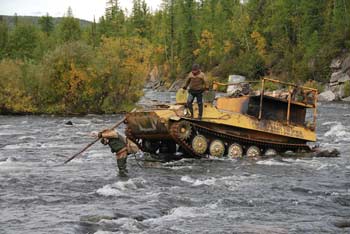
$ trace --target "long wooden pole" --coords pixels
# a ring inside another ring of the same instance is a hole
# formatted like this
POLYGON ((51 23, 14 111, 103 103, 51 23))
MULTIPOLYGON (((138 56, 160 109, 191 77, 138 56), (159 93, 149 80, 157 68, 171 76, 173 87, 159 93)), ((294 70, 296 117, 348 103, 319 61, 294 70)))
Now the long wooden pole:
POLYGON ((289 126, 290 122, 290 115, 291 103, 292 93, 291 86, 288 86, 288 100, 287 115, 287 123, 289 126))
MULTIPOLYGON (((85 151, 93 145, 98 141, 99 141, 101 137, 99 137, 93 141, 86 146, 80 151, 72 156, 63 163, 65 164, 69 162, 79 155, 85 151)), ((126 118, 124 117, 123 119, 118 122, 113 126, 108 130, 113 130, 118 127, 121 123, 123 123, 126 118)))
POLYGON ((261 87, 260 98, 259 110, 259 114, 258 119, 261 120, 262 116, 263 103, 264 89, 264 85, 265 79, 263 79, 261 83, 261 87))

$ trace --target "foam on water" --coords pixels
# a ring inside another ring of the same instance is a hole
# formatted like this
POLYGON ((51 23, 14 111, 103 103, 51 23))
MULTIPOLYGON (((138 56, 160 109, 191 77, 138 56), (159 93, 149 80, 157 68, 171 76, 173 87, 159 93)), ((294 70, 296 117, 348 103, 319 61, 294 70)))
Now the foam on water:
POLYGON ((162 164, 166 167, 174 170, 189 169, 193 169, 192 163, 193 165, 193 159, 185 159, 187 158, 176 161, 172 161, 164 163, 162 164))
POLYGON ((3 128, 13 128, 15 126, 9 125, 0 125, 1 130, 3 128))
POLYGON ((213 202, 215 203, 210 203, 204 206, 207 208, 212 210, 216 210, 218 207, 218 202, 213 202))
POLYGON ((17 161, 17 159, 13 157, 9 156, 11 157, 9 157, 5 160, 0 162, 0 165, 8 165, 17 161))
MULTIPOLYGON (((338 148, 338 149, 343 146, 343 143, 338 142, 326 143, 328 142, 323 142, 319 144, 320 147, 325 149, 334 148, 338 148)), ((319 139, 321 139, 320 136, 319 139)))
POLYGON ((128 218, 124 217, 126 218, 122 218, 110 220, 103 219, 99 221, 99 224, 106 225, 118 226, 118 229, 120 229, 123 231, 134 233, 142 231, 136 226, 140 223, 138 221, 132 218, 128 218))
POLYGON ((324 161, 324 160, 317 158, 311 159, 313 160, 303 159, 293 159, 289 158, 291 159, 284 159, 284 160, 294 164, 300 165, 304 167, 313 169, 318 170, 327 170, 331 168, 336 168, 340 167, 338 165, 329 163, 324 161))
POLYGON ((21 140, 34 140, 37 138, 34 136, 22 136, 17 139, 21 140))
POLYGON ((226 185, 225 186, 226 188, 231 191, 235 191, 239 190, 241 186, 246 186, 250 185, 254 186, 257 182, 256 182, 258 178, 261 178, 261 176, 258 176, 254 174, 250 175, 248 175, 246 176, 242 175, 226 176, 220 178, 217 182, 220 184, 226 185))
POLYGON ((8 129, 10 130, 3 130, 0 132, 0 136, 6 136, 19 135, 23 135, 28 133, 23 131, 19 131, 8 129))
POLYGON ((90 132, 86 132, 78 131, 74 133, 77 135, 80 136, 90 136, 90 132))
POLYGON ((93 150, 94 151, 87 152, 89 158, 99 158, 110 157, 110 154, 104 150, 103 151, 99 151, 93 150))
POLYGON ((135 178, 125 181, 119 181, 113 184, 109 184, 104 186, 96 191, 97 194, 104 196, 119 196, 124 194, 124 192, 138 189, 139 186, 145 183, 145 180, 141 178, 135 178))
POLYGON ((350 131, 349 127, 345 126, 339 122, 335 122, 329 125, 334 125, 330 127, 330 129, 323 135, 326 137, 336 138, 338 140, 346 140, 344 141, 350 140, 350 131))
POLYGON ((12 163, 10 162, 15 162, 18 160, 14 157, 11 156, 7 158, 6 161, 7 162, 12 163))
POLYGON ((285 162, 275 161, 277 160, 271 159, 266 159, 268 160, 263 160, 256 162, 256 164, 263 165, 276 166, 274 165, 279 166, 289 166, 289 164, 285 162))
POLYGON ((99 230, 93 234, 112 234, 116 232, 114 232, 106 231, 99 230))
POLYGON ((70 164, 81 164, 86 162, 87 158, 83 156, 83 154, 79 156, 78 156, 71 161, 70 160, 70 164))
POLYGON ((233 191, 237 190, 242 184, 248 185, 246 184, 254 184, 257 177, 257 175, 254 174, 250 175, 238 175, 226 176, 218 178, 210 178, 202 180, 196 179, 194 179, 189 176, 182 176, 180 180, 189 183, 194 187, 202 185, 206 185, 211 186, 215 185, 219 186, 224 185, 229 190, 233 191))
POLYGON ((202 216, 204 216, 208 215, 200 211, 203 210, 199 207, 176 207, 178 208, 173 208, 169 213, 169 215, 167 215, 167 218, 171 218, 169 219, 181 217, 182 218, 186 218, 202 216))
POLYGON ((40 143, 38 146, 38 144, 26 143, 22 143, 18 144, 6 145, 1 149, 12 150, 18 149, 29 148, 39 148, 41 147, 40 143))
POLYGON ((193 169, 193 166, 172 166, 174 167, 169 167, 170 169, 175 170, 191 169, 193 169))
POLYGON ((5 146, 1 149, 11 150, 22 149, 36 149, 45 148, 66 148, 70 147, 74 148, 77 146, 73 144, 70 145, 64 144, 48 143, 44 143, 34 142, 32 143, 28 143, 10 144, 5 146))
POLYGON ((205 209, 201 207, 188 207, 180 206, 182 207, 177 207, 170 210, 168 214, 160 217, 148 219, 144 221, 144 223, 159 224, 164 224, 164 222, 170 222, 177 221, 181 219, 185 219, 194 218, 198 217, 209 216, 208 212, 204 212, 205 209))
POLYGON ((182 181, 192 184, 192 186, 209 185, 215 185, 215 183, 217 179, 213 178, 211 178, 203 180, 194 179, 188 176, 183 176, 181 177, 181 181, 182 181))
POLYGON ((339 124, 341 123, 339 121, 330 121, 322 123, 323 127, 324 126, 332 125, 339 124))
POLYGON ((96 193, 102 196, 107 196, 105 197, 114 196, 119 196, 123 194, 120 190, 113 188, 112 185, 105 185, 105 186, 97 190, 96 193))

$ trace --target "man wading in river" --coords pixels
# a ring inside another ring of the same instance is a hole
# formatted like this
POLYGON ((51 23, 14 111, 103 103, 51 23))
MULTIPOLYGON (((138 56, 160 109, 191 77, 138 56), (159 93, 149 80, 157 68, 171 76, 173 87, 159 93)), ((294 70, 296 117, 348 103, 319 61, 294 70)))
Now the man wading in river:
POLYGON ((193 103, 195 97, 197 100, 199 115, 198 114, 198 119, 202 119, 203 109, 203 92, 207 89, 206 82, 205 73, 201 72, 200 68, 198 64, 194 64, 192 67, 192 70, 187 77, 187 80, 183 89, 186 90, 188 86, 189 88, 189 93, 186 105, 190 112, 192 118, 194 113, 193 112, 193 103))
POLYGON ((137 147, 132 144, 132 143, 128 141, 126 137, 120 134, 115 130, 110 130, 106 129, 108 130, 102 130, 104 131, 98 133, 98 137, 101 138, 101 143, 105 145, 107 145, 108 144, 111 149, 112 153, 116 154, 117 165, 119 170, 119 176, 123 177, 127 177, 128 170, 127 169, 127 158, 128 154, 135 153, 137 152, 137 147))

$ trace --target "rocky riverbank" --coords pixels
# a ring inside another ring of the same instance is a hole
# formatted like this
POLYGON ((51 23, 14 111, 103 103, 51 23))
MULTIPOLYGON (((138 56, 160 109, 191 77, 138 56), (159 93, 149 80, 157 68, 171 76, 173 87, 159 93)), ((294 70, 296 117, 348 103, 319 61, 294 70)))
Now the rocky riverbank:
POLYGON ((330 101, 345 101, 350 102, 350 54, 346 54, 332 60, 330 67, 332 69, 332 73, 329 82, 326 87, 326 90, 319 95, 319 101, 329 102, 330 101))
MULTIPOLYGON (((332 71, 329 82, 325 86, 325 91, 319 94, 318 99, 321 102, 341 101, 350 102, 350 53, 346 53, 336 58, 331 61, 330 67, 332 71)), ((145 88, 163 92, 166 91, 175 92, 181 88, 185 82, 185 78, 178 78, 172 83, 162 78, 163 74, 156 65, 149 74, 148 80, 145 88)))

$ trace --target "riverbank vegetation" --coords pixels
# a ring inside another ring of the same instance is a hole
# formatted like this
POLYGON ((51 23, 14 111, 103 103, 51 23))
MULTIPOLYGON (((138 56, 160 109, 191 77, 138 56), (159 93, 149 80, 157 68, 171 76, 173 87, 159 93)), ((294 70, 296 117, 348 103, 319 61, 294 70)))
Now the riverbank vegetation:
POLYGON ((107 0, 105 15, 96 21, 81 27, 80 21, 73 17, 73 12, 69 9, 64 17, 57 23, 48 15, 41 17, 36 23, 24 21, 15 15, 11 23, 0 17, 0 113, 52 113, 71 114, 94 113, 111 113, 129 109, 142 95, 142 88, 150 70, 156 66, 163 80, 170 83, 188 72, 193 62, 199 63, 210 76, 224 82, 229 74, 240 74, 252 79, 257 79, 263 76, 273 76, 279 79, 303 83, 313 81, 323 83, 327 81, 330 74, 329 64, 331 59, 350 48, 350 2, 341 0, 277 0, 273 1, 257 0, 200 0, 163 0, 161 8, 155 11, 151 11, 144 0, 133 0, 133 9, 129 12, 122 9, 117 0, 107 0))

